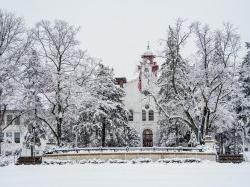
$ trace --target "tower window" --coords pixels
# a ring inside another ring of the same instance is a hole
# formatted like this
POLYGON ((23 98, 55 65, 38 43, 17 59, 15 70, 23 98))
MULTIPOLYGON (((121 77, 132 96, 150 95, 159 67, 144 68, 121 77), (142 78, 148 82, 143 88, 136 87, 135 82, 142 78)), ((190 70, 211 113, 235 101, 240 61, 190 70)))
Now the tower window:
POLYGON ((146 111, 144 110, 142 110, 142 121, 146 121, 146 111))
POLYGON ((129 110, 129 115, 128 119, 129 121, 133 121, 133 110, 129 110))
POLYGON ((149 121, 154 121, 154 111, 153 110, 149 110, 148 114, 149 116, 149 121))

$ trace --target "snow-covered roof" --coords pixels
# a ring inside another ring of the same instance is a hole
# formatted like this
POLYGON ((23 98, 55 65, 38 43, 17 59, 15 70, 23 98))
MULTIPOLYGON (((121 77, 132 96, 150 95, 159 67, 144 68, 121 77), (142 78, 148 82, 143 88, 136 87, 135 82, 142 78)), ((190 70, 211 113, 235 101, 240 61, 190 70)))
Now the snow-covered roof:
POLYGON ((142 56, 154 56, 152 51, 148 50, 145 52, 144 52, 142 56))
POLYGON ((148 41, 147 50, 143 53, 142 57, 153 56, 155 55, 153 53, 150 49, 149 43, 148 41))
POLYGON ((131 84, 130 83, 138 81, 138 77, 127 81, 126 85, 127 84, 131 84))

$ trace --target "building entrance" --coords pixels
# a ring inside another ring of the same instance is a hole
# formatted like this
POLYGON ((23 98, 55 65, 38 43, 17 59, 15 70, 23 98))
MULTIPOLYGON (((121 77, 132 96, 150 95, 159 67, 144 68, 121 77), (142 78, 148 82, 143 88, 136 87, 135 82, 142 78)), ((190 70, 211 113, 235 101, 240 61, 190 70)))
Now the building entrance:
POLYGON ((143 147, 152 147, 153 145, 153 134, 152 130, 148 129, 145 129, 143 132, 143 147))

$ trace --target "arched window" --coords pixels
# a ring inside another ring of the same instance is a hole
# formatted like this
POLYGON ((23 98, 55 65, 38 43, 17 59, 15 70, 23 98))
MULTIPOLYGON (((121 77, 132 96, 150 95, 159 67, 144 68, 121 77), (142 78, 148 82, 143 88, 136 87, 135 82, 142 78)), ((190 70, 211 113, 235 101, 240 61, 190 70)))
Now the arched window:
POLYGON ((128 119, 129 121, 133 121, 133 110, 129 110, 129 115, 128 119))
POLYGON ((153 110, 149 110, 148 115, 149 115, 148 119, 149 117, 149 121, 154 121, 154 111, 153 110))
POLYGON ((146 121, 146 111, 144 110, 142 110, 142 121, 146 121))

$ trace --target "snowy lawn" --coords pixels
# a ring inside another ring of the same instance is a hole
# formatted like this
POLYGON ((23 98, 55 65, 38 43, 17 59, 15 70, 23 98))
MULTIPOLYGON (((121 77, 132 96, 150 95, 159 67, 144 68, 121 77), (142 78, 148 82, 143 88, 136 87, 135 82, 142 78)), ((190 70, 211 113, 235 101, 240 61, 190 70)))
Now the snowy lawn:
POLYGON ((80 187, 137 187, 141 186, 146 187, 250 187, 250 163, 246 162, 241 164, 221 164, 213 162, 202 162, 204 163, 184 164, 161 164, 157 163, 141 164, 91 164, 57 165, 22 166, 9 166, 0 168, 0 186, 3 187, 73 187, 75 186, 80 187))

